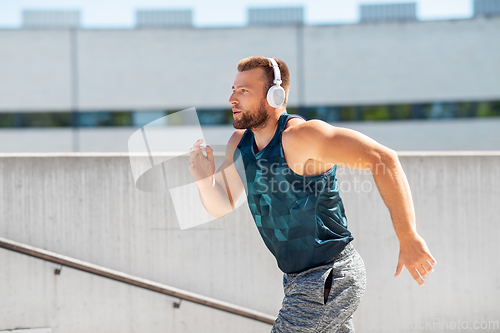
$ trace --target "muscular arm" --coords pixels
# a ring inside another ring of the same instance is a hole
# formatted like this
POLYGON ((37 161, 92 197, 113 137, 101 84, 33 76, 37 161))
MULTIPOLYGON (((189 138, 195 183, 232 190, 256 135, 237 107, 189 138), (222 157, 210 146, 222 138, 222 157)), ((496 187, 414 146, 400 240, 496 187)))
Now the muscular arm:
POLYGON ((400 243, 400 253, 395 276, 399 276, 404 265, 418 284, 424 284, 422 277, 426 278, 429 273, 433 271, 432 267, 436 262, 427 247, 426 243, 418 234, 416 228, 416 221, 410 188, 407 179, 397 156, 396 152, 378 143, 374 140, 356 131, 332 126, 320 120, 310 120, 291 129, 287 137, 290 143, 309 158, 329 164, 335 164, 358 169, 370 169, 378 189, 390 213, 395 230, 400 243))

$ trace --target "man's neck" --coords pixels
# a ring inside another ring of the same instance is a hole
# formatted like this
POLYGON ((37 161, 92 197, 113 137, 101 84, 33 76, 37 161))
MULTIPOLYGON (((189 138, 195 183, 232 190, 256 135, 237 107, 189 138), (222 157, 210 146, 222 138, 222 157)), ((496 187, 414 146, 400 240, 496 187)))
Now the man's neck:
POLYGON ((280 111, 280 113, 275 113, 269 116, 269 118, 264 127, 260 128, 256 130, 252 130, 254 137, 255 142, 254 145, 254 152, 256 153, 266 147, 273 138, 277 128, 278 122, 280 117, 287 109, 280 111))

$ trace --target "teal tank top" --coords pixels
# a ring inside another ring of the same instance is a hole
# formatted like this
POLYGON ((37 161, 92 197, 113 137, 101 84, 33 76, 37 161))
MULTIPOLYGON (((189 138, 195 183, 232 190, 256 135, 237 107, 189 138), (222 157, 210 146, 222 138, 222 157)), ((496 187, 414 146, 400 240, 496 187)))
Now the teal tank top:
POLYGON ((336 176, 336 165, 323 174, 306 177, 294 173, 285 161, 281 138, 286 124, 291 115, 285 112, 280 116, 275 134, 267 146, 258 152, 254 152, 254 133, 247 129, 241 139, 233 156, 234 161, 242 157, 241 167, 236 167, 241 178, 246 180, 245 187, 248 205, 264 243, 276 258, 279 268, 286 273, 296 273, 322 264, 338 255, 353 238, 347 227, 347 222, 342 201, 339 194, 336 176))

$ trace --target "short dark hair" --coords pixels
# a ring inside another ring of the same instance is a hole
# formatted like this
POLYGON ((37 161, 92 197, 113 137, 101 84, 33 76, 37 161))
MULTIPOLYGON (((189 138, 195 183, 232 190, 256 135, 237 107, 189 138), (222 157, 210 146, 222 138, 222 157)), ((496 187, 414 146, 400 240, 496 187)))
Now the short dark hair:
MULTIPOLYGON (((259 67, 264 69, 265 77, 263 78, 266 83, 264 87, 265 89, 264 93, 267 94, 267 90, 274 85, 274 72, 273 67, 271 63, 267 57, 261 56, 253 56, 242 59, 238 63, 237 71, 241 72, 259 67)), ((278 64, 280 71, 282 81, 281 85, 286 92, 284 106, 287 103, 290 84, 290 76, 288 68, 286 64, 282 60, 275 58, 273 58, 278 64)))

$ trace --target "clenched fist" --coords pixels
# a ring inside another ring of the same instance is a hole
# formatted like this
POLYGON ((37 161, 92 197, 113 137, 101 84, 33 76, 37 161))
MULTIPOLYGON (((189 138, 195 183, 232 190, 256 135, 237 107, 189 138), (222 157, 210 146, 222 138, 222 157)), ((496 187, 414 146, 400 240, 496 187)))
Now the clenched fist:
POLYGON ((190 162, 188 168, 197 184, 212 185, 215 179, 211 176, 215 173, 215 166, 213 156, 213 149, 209 146, 202 146, 203 139, 198 139, 190 149, 190 162), (204 149, 207 155, 203 154, 204 149))

